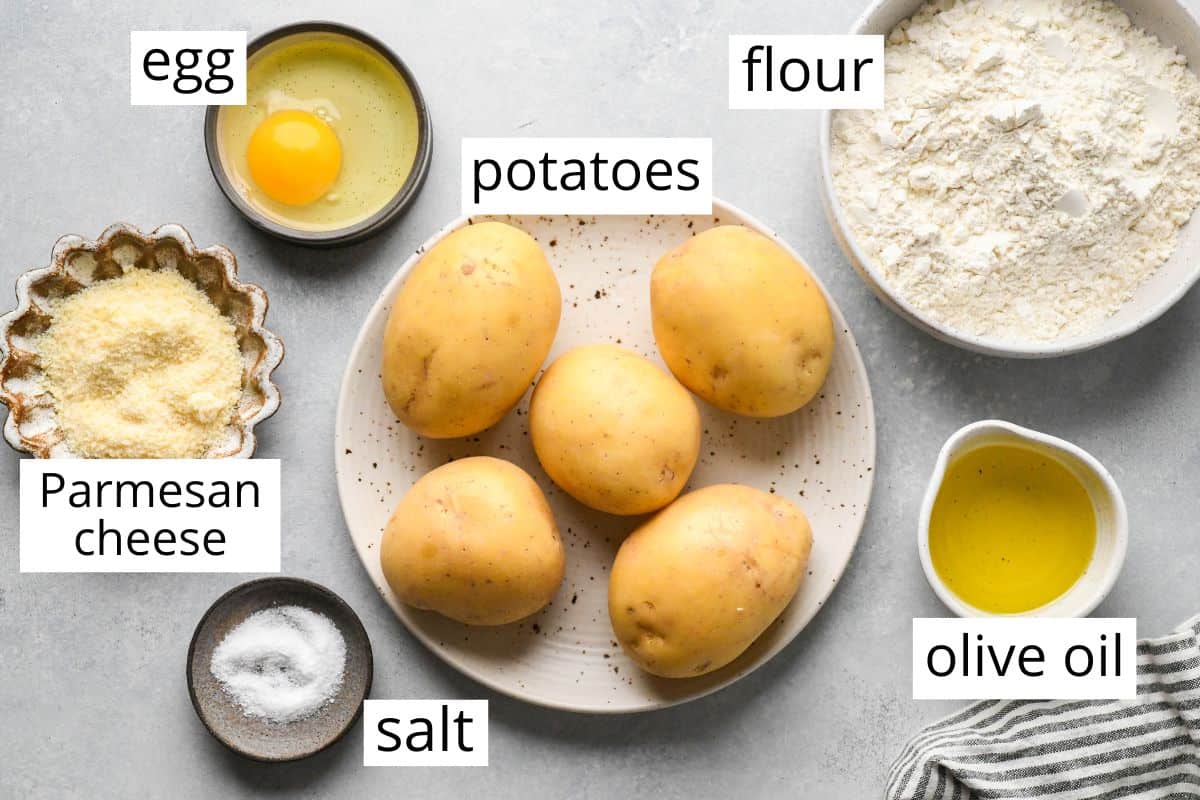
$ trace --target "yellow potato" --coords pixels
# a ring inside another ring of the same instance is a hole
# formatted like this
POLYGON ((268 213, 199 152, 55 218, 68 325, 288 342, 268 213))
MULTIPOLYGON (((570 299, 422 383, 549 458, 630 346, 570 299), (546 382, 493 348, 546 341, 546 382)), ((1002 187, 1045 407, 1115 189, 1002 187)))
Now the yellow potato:
POLYGON ((633 532, 620 547, 609 580, 609 610, 614 632, 625 652, 642 668, 655 675, 676 678, 701 675, 723 667, 738 657, 783 612, 804 578, 812 543, 810 526, 802 511, 786 499, 745 486, 727 484, 710 486, 685 495, 633 532))
POLYGON ((754 417, 777 417, 802 408, 819 390, 826 377, 834 347, 834 332, 827 302, 806 267, 768 238, 743 226, 720 226, 699 234, 662 257, 653 270, 651 285, 652 322, 656 341, 665 363, 682 383, 706 401, 723 410, 754 417))
POLYGON ((522 231, 499 222, 482 222, 456 230, 434 245, 413 268, 397 296, 385 332, 382 376, 385 393, 393 412, 407 426, 427 437, 446 438, 471 435, 494 425, 520 400, 547 356, 555 336, 561 312, 561 292, 550 265, 535 240, 522 231))
POLYGON ((647 513, 667 505, 683 489, 698 459, 701 436, 700 416, 693 397, 667 373, 633 351, 615 345, 599 344, 575 348, 555 361, 538 382, 531 400, 529 418, 531 439, 540 463, 554 482, 583 504, 605 512, 627 515, 647 513))
POLYGON ((398 505, 387 525, 380 549, 381 566, 390 587, 405 604, 434 611, 461 622, 476 625, 499 625, 519 620, 538 611, 551 601, 563 578, 565 555, 552 512, 540 488, 526 472, 509 462, 489 457, 473 457, 450 462, 420 478, 398 505))

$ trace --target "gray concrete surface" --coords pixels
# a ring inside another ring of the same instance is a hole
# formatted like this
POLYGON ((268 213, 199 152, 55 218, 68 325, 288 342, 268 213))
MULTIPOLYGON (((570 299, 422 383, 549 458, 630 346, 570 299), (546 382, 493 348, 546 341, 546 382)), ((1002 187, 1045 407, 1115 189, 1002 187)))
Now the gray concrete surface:
POLYGON ((396 796, 877 798, 890 761, 910 733, 953 706, 910 700, 910 618, 944 613, 921 574, 913 541, 920 497, 941 440, 964 422, 995 415, 1061 435, 1089 448, 1108 465, 1126 491, 1133 537, 1124 573, 1100 614, 1138 616, 1144 634, 1164 632, 1199 610, 1200 447, 1200 293, 1193 292, 1149 330, 1090 354, 1040 364, 990 359, 959 352, 916 331, 879 304, 837 250, 817 200, 815 117, 805 113, 731 112, 725 108, 726 35, 735 32, 845 32, 865 1, 538 3, 235 2, 231 0, 32 3, 7 1, 0 16, 0 165, 0 288, 45 260, 56 237, 69 232, 93 236, 117 219, 148 228, 167 220, 183 223, 201 244, 224 243, 237 253, 243 274, 271 292, 270 326, 285 339, 289 354, 278 376, 285 398, 281 412, 262 428, 262 455, 282 458, 285 489, 283 573, 316 579, 342 594, 359 612, 376 645, 375 697, 487 697, 482 688, 444 666, 409 635, 372 588, 349 542, 335 495, 332 446, 335 393, 354 334, 379 290, 418 243, 458 212, 458 145, 461 135, 669 135, 714 137, 716 192, 773 226, 809 258, 851 321, 871 374, 879 426, 878 478, 866 529, 843 582, 811 626, 773 662, 729 689, 683 707, 632 717, 597 718, 552 712, 491 695, 491 768, 404 771, 362 768, 360 732, 307 763, 285 766, 250 764, 224 751, 201 727, 187 700, 183 660, 193 626, 213 598, 248 575, 20 575, 17 570, 18 458, 0 458, 0 797, 375 797, 396 796), (401 52, 424 86, 436 122, 435 157, 429 182, 410 215, 373 242, 317 253, 277 242, 246 226, 218 192, 204 159, 200 108, 130 108, 128 101, 128 32, 132 29, 245 29, 252 33, 305 18, 332 18, 369 29, 401 52))

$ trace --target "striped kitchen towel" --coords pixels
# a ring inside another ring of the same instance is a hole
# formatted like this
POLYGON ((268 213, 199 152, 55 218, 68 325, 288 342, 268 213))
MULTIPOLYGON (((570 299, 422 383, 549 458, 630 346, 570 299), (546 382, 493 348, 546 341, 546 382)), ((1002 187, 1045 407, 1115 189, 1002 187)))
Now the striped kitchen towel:
POLYGON ((1200 798, 1200 617, 1196 617, 1168 637, 1138 643, 1138 698, 1133 700, 1085 701, 981 701, 926 728, 908 744, 892 766, 886 793, 887 800, 971 800, 987 798, 1052 798, 1056 800, 1097 800, 1112 798, 1200 798))

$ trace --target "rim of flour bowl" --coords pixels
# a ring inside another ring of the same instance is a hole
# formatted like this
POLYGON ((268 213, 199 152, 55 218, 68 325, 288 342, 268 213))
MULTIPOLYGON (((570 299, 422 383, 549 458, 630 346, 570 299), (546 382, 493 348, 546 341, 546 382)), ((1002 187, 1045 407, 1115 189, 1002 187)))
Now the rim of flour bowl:
MULTIPOLYGON (((1092 330, 1081 335, 1055 340, 1017 340, 971 334, 946 325, 918 309, 892 288, 875 263, 861 248, 849 225, 833 181, 832 156, 832 123, 834 110, 825 109, 819 115, 820 186, 823 205, 836 240, 854 269, 880 300, 909 323, 939 340, 967 350, 991 356, 1018 358, 1051 358, 1078 353, 1096 348, 1135 333, 1158 319, 1177 303, 1200 279, 1200 255, 1196 256, 1184 278, 1149 304, 1142 313, 1120 324, 1112 325, 1103 320, 1092 330)), ((850 31, 854 36, 880 31, 885 36, 892 26, 916 13, 929 0, 874 0, 854 23, 850 31), (880 22, 894 19, 889 25, 880 22)), ((1200 43, 1200 23, 1187 7, 1177 0, 1141 0, 1147 6, 1172 6, 1189 24, 1188 29, 1169 39, 1160 36, 1164 43, 1178 48, 1186 38, 1200 43)), ((1137 16, 1134 1, 1117 0, 1117 5, 1132 16, 1137 16)), ((1198 208, 1185 226, 1200 225, 1198 208)), ((1177 248, 1170 258, 1180 257, 1181 250, 1177 248)), ((1188 68, 1197 73, 1190 58, 1188 68)))
POLYGON ((410 173, 392 198, 380 209, 365 219, 344 227, 317 231, 295 228, 273 219, 245 199, 232 183, 221 158, 216 127, 222 106, 211 105, 207 107, 204 122, 205 148, 210 169, 217 184, 226 198, 244 218, 257 228, 287 241, 312 247, 332 247, 359 242, 376 234, 403 214, 415 201, 428 175, 432 154, 432 123, 427 104, 414 75, 402 59, 386 44, 363 30, 336 22, 316 20, 293 23, 273 29, 256 37, 247 45, 247 63, 258 52, 268 45, 285 38, 307 34, 335 34, 351 39, 375 52, 392 66, 409 89, 416 107, 418 127, 417 150, 410 173))

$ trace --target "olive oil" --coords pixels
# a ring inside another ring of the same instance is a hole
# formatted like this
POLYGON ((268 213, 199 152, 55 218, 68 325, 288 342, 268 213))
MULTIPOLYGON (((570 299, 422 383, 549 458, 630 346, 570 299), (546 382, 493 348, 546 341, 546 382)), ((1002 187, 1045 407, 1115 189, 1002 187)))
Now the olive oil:
POLYGON ((964 454, 950 463, 932 510, 929 531, 930 556, 935 570, 945 584, 965 602, 987 613, 1018 614, 1044 606, 1065 593, 1085 573, 1097 542, 1095 511, 1084 485, 1066 466, 1049 456, 1026 447, 1010 445, 988 445, 964 454))

